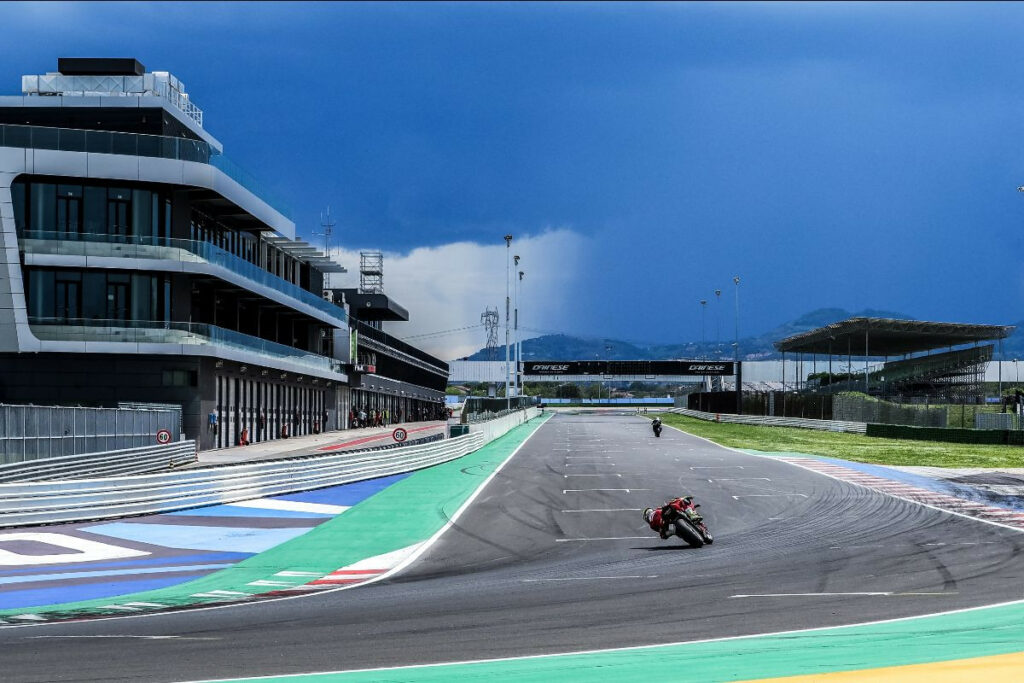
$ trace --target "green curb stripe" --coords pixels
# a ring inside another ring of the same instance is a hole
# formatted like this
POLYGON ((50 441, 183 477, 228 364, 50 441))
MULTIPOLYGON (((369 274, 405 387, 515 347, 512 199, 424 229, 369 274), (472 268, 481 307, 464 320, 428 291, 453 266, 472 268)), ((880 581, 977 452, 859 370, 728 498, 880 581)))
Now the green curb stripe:
POLYGON ((415 472, 330 520, 302 535, 215 573, 177 585, 119 596, 31 608, 0 610, 0 618, 5 619, 30 614, 50 620, 131 613, 244 600, 297 589, 307 583, 360 560, 401 549, 426 540, 436 533, 477 489, 547 418, 549 414, 517 427, 476 451, 455 460, 415 472), (150 603, 155 606, 136 605, 125 607, 125 603, 150 603))
POLYGON ((567 655, 348 672, 238 679, 244 681, 321 683, 485 681, 646 681, 659 679, 694 681, 737 681, 798 675, 819 674, 973 658, 1024 651, 1024 603, 1013 604, 895 621, 711 641, 567 655))

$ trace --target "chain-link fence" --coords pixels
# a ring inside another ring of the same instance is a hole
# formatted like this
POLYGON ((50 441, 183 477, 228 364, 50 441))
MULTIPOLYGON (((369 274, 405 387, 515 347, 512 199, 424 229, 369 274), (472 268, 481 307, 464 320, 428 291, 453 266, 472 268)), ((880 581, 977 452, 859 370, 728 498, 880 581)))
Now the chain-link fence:
POLYGON ((157 433, 166 429, 170 434, 170 442, 179 440, 181 433, 181 410, 145 410, 141 409, 0 405, 0 465, 62 456, 147 446, 157 443, 157 433))

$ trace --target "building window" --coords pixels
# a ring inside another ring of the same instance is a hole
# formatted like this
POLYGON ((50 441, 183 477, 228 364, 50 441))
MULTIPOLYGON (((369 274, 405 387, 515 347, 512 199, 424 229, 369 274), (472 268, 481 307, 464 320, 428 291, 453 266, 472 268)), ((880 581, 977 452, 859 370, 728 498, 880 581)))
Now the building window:
POLYGON ((128 238, 132 233, 132 228, 130 220, 131 214, 131 191, 124 188, 109 188, 107 199, 107 234, 117 237, 128 238))
POLYGON ((67 185, 58 185, 56 195, 56 218, 57 238, 80 235, 83 227, 83 186, 67 185))
POLYGON ((75 272, 58 272, 56 276, 55 299, 55 317, 63 322, 71 324, 81 319, 82 288, 81 273, 75 272))

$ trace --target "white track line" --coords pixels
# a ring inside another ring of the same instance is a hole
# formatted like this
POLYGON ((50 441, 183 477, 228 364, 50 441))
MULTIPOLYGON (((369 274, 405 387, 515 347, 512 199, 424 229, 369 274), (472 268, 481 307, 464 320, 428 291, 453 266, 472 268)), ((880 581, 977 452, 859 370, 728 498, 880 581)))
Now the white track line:
POLYGON ((629 493, 635 491, 650 491, 650 489, 640 489, 618 488, 599 488, 597 489, 567 489, 563 490, 563 494, 581 492, 597 492, 620 491, 629 493))
MULTIPOLYGON (((839 630, 883 624, 903 622, 937 616, 965 613, 1000 607, 1024 604, 1024 600, 1015 600, 982 606, 943 611, 921 615, 880 620, 834 626, 818 627, 735 636, 702 639, 659 644, 588 650, 568 651, 558 653, 430 663, 424 663, 385 667, 309 672, 294 676, 332 675, 358 672, 363 673, 406 670, 411 669, 450 667, 472 664, 476 665, 521 660, 543 660, 577 656, 639 651, 643 650, 652 651, 652 656, 657 656, 656 650, 703 643, 740 641, 773 636, 787 636, 825 631, 839 630)), ((257 677, 247 677, 243 679, 206 679, 178 682, 181 683, 225 683, 242 680, 251 681, 278 678, 279 674, 257 677)))
POLYGON ((576 542, 599 541, 629 540, 646 539, 651 540, 653 536, 650 535, 646 536, 609 537, 581 538, 575 538, 555 539, 556 542, 576 542))

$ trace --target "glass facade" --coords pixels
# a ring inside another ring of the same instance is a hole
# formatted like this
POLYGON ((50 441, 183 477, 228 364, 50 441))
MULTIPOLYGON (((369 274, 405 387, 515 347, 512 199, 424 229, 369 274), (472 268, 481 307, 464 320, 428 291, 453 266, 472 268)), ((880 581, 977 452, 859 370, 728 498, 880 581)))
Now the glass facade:
POLYGON ((213 149, 204 141, 175 137, 132 133, 22 125, 0 124, 0 146, 19 148, 42 149, 163 158, 205 163, 217 168, 267 203, 284 216, 291 218, 292 213, 288 205, 267 186, 243 169, 213 149))
POLYGON ((39 268, 26 268, 26 298, 30 319, 51 324, 72 324, 85 325, 100 321, 170 321, 170 280, 168 275, 133 272, 39 268))
POLYGON ((16 225, 20 236, 30 236, 36 233, 49 233, 60 239, 75 239, 85 235, 104 235, 114 240, 127 240, 133 237, 167 238, 170 234, 171 222, 171 198, 153 189, 45 182, 26 182, 18 180, 12 186, 16 225))

